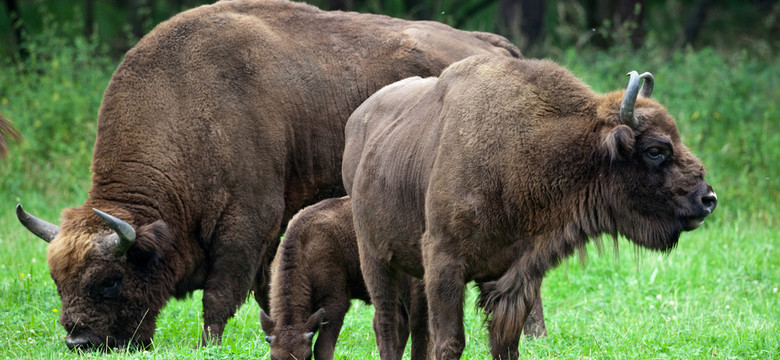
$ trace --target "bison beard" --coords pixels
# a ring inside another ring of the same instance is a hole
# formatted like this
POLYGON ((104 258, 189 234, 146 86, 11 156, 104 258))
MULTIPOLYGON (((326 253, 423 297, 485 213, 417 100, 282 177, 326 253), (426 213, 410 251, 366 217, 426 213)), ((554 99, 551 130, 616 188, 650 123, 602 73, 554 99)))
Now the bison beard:
POLYGON ((517 359, 520 332, 539 294, 539 286, 546 272, 578 249, 583 251, 589 239, 608 234, 616 238, 620 233, 639 246, 667 252, 675 246, 682 231, 694 230, 714 209, 718 199, 704 179, 704 167, 681 141, 674 120, 661 105, 649 98, 653 83, 652 75, 631 73, 627 90, 598 95, 562 67, 547 61, 508 59, 491 56, 474 56, 449 66, 439 78, 409 78, 386 87, 369 98, 353 113, 346 125, 346 144, 342 173, 346 190, 351 197, 362 271, 375 308, 375 323, 380 354, 383 360, 393 359, 394 338, 385 336, 394 325, 392 308, 388 306, 395 278, 405 273, 424 277, 437 359, 459 359, 465 345, 462 309, 465 283, 476 280, 488 322, 493 359, 517 359), (639 83, 645 81, 640 95, 639 83))
POLYGON ((157 313, 171 297, 182 297, 203 288, 203 343, 219 342, 225 325, 252 289, 260 306, 268 311, 267 289, 268 269, 287 221, 301 208, 320 199, 344 195, 340 172, 344 143, 344 125, 352 110, 380 87, 410 76, 434 76, 452 62, 480 53, 518 58, 520 52, 503 37, 484 33, 459 31, 438 23, 408 21, 367 14, 321 11, 309 5, 284 1, 240 0, 220 2, 186 11, 157 26, 126 54, 105 92, 99 113, 89 196, 84 205, 64 211, 60 227, 21 213, 20 219, 35 234, 50 242, 47 260, 63 304, 60 320, 73 347, 86 348, 99 345, 146 344, 152 340, 157 313), (136 231, 136 239, 128 244, 117 231, 128 227, 136 231), (112 225, 93 212, 95 208, 128 225, 112 225))

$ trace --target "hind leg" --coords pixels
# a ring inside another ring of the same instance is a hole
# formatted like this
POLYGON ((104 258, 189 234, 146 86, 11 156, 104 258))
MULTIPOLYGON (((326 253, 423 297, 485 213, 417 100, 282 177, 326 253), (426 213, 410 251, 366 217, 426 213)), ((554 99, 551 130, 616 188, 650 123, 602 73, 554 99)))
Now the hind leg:
POLYGON ((436 358, 440 360, 459 359, 465 346, 465 338, 463 324, 463 304, 465 284, 461 263, 445 249, 437 246, 436 241, 431 239, 427 231, 423 238, 423 244, 429 245, 423 252, 425 271, 424 277, 425 283, 425 292, 428 300, 429 322, 432 331, 436 358))
MULTIPOLYGON (((361 247, 360 256, 361 270, 375 310, 373 325, 381 360, 392 360, 399 359, 397 352, 399 342, 397 317, 398 301, 398 284, 395 271, 368 252, 361 247)), ((364 245, 359 241, 360 246, 364 245)))
POLYGON ((399 289, 402 295, 399 296, 397 303, 396 318, 398 343, 396 345, 396 355, 398 359, 402 358, 407 343, 409 339, 410 329, 411 324, 410 321, 410 307, 409 298, 406 287, 403 280, 400 280, 399 289))
POLYGON ((430 354, 428 321, 428 313, 427 300, 425 294, 424 283, 419 279, 409 277, 411 292, 411 301, 409 319, 411 334, 411 360, 423 360, 428 359, 430 354))

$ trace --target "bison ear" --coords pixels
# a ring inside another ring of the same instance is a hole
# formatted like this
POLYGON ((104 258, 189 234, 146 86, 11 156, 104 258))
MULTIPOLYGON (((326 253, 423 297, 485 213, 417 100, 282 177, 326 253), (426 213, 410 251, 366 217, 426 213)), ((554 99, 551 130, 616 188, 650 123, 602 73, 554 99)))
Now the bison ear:
POLYGON ((173 245, 173 236, 167 223, 161 220, 145 225, 138 229, 136 239, 127 252, 128 259, 132 262, 143 267, 154 266, 158 264, 160 259, 165 258, 173 245))
POLYGON ((608 157, 610 161, 623 160, 627 159, 633 154, 635 142, 634 133, 630 127, 626 125, 619 125, 611 129, 605 130, 602 139, 602 150, 604 151, 604 155, 608 157))
POLYGON ((262 310, 260 310, 259 317, 260 317, 261 327, 264 333, 265 332, 268 336, 265 338, 267 339, 272 336, 269 335, 273 332, 275 326, 275 322, 262 310))
POLYGON ((320 309, 310 316, 303 327, 310 332, 316 332, 319 328, 323 321, 324 315, 324 309, 320 308, 320 309))

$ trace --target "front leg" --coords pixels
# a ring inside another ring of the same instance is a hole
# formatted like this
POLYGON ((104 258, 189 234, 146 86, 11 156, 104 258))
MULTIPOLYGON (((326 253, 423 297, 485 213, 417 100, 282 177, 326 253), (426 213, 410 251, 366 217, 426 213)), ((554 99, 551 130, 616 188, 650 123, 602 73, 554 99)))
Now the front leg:
POLYGON ((488 329, 490 337, 491 352, 493 360, 515 360, 519 358, 518 343, 525 324, 540 295, 539 290, 541 283, 541 278, 524 278, 525 271, 515 268, 511 268, 508 272, 498 280, 486 283, 479 284, 480 292, 480 299, 479 304, 484 310, 488 317, 488 329))
POLYGON ((256 269, 254 262, 257 257, 249 254, 245 250, 238 252, 230 250, 231 255, 214 259, 212 271, 208 278, 204 289, 202 302, 204 323, 201 345, 221 345, 222 333, 229 318, 233 316, 245 299, 249 291, 256 269))
MULTIPOLYGON (((208 265, 209 271, 204 288, 202 301, 204 324, 201 345, 220 344, 225 325, 245 300, 263 259, 261 252, 269 244, 274 243, 270 237, 275 236, 276 231, 263 231, 262 225, 269 227, 268 223, 242 214, 252 214, 252 211, 237 209, 233 211, 226 211, 216 226, 207 257, 210 261, 208 265)), ((275 227, 272 222, 270 228, 275 227)))
POLYGON ((346 296, 342 299, 330 299, 328 303, 323 305, 324 313, 324 319, 318 334, 313 353, 315 359, 320 360, 330 360, 334 358, 335 346, 337 342, 344 318, 350 306, 350 300, 346 296))
POLYGON ((538 295, 529 315, 525 322, 523 330, 524 335, 528 338, 538 338, 547 336, 546 324, 544 319, 543 306, 541 296, 541 292, 539 289, 538 295))

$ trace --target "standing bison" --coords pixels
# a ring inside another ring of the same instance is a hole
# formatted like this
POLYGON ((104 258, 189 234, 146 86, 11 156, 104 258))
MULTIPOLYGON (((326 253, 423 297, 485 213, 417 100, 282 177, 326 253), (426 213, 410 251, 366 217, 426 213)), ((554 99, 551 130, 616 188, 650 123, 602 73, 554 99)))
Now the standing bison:
POLYGON ((50 224, 17 208, 18 217, 31 232, 49 242, 48 263, 62 301, 61 323, 67 332, 66 343, 71 348, 145 346, 150 343, 159 311, 171 297, 181 298, 197 289, 203 289, 203 342, 219 342, 226 323, 251 289, 262 308, 267 309, 268 267, 278 245, 283 226, 297 210, 320 199, 345 194, 340 175, 345 123, 352 111, 378 88, 409 76, 436 76, 450 63, 479 53, 518 57, 520 52, 502 37, 485 33, 463 32, 435 22, 413 22, 375 15, 321 11, 309 5, 278 0, 228 0, 184 12, 158 26, 127 53, 106 89, 98 117, 97 137, 93 153, 91 189, 83 205, 63 211, 61 226, 50 224))
MULTIPOLYGON (((260 315, 262 328, 270 345, 270 357, 274 360, 310 359, 312 354, 312 339, 315 332, 319 330, 313 353, 315 360, 333 359, 335 347, 345 314, 349 311, 351 298, 370 302, 361 272, 356 239, 353 225, 351 204, 348 197, 325 200, 305 208, 295 215, 289 223, 283 240, 272 263, 270 289, 271 317, 261 310, 260 315)), ((396 349, 398 355, 402 356, 410 331, 412 336, 412 359, 425 359, 427 355, 428 335, 427 312, 422 281, 407 276, 400 280, 400 291, 397 295, 396 309, 398 345, 396 349)))
POLYGON ((632 73, 627 90, 598 95, 564 68, 547 61, 509 59, 490 56, 475 56, 453 64, 437 78, 413 78, 400 81, 377 92, 355 111, 347 123, 343 174, 345 187, 351 196, 363 275, 376 310, 374 321, 386 328, 376 329, 381 359, 395 359, 393 338, 385 336, 393 326, 394 285, 401 274, 424 275, 436 359, 459 359, 464 347, 463 313, 464 285, 474 279, 481 293, 479 303, 489 318, 490 343, 493 359, 517 359, 519 336, 546 272, 578 249, 582 251, 591 237, 622 234, 639 246, 666 252, 675 246, 682 231, 695 230, 716 207, 717 198, 704 178, 704 167, 681 141, 674 120, 661 105, 650 99, 652 75, 632 73), (642 96, 638 98, 640 77, 645 79, 642 96))

